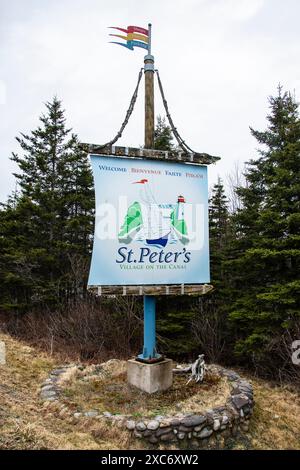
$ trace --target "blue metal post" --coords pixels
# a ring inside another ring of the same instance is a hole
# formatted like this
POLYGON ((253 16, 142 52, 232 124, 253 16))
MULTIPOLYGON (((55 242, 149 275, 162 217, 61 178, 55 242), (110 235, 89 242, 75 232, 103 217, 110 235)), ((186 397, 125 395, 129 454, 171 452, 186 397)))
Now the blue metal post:
POLYGON ((159 359, 161 357, 156 351, 156 313, 155 309, 156 305, 156 300, 155 296, 144 295, 144 340, 143 353, 138 356, 139 359, 147 361, 155 359, 159 359))

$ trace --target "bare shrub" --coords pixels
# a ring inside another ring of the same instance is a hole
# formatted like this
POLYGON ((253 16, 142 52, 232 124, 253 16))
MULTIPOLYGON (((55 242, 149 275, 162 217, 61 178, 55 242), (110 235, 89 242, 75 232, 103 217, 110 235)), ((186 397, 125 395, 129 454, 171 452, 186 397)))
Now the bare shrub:
POLYGON ((229 203, 229 207, 230 213, 234 214, 238 210, 242 208, 242 203, 241 199, 236 190, 239 187, 245 186, 244 168, 241 165, 239 161, 235 161, 233 169, 231 173, 226 175, 226 183, 229 203))
POLYGON ((141 338, 142 323, 139 316, 139 303, 135 298, 123 298, 102 300, 84 299, 69 305, 64 309, 52 311, 31 311, 22 316, 10 313, 2 316, 2 326, 7 332, 44 350, 51 355, 59 354, 65 359, 94 361, 103 360, 113 357, 122 358, 130 356, 138 351, 141 338))
POLYGON ((192 333, 198 344, 199 350, 206 355, 205 356, 208 362, 218 363, 223 356, 225 347, 225 339, 224 334, 226 322, 224 316, 220 313, 217 301, 216 303, 211 295, 206 297, 199 297, 194 307, 195 315, 192 321, 192 333))
POLYGON ((262 377, 270 379, 276 379, 281 384, 289 383, 295 385, 300 385, 300 365, 293 364, 292 357, 292 343, 296 340, 300 340, 300 321, 297 321, 292 328, 286 329, 284 333, 280 335, 275 335, 269 342, 266 353, 264 356, 263 360, 254 356, 252 360, 255 370, 256 375, 262 377))

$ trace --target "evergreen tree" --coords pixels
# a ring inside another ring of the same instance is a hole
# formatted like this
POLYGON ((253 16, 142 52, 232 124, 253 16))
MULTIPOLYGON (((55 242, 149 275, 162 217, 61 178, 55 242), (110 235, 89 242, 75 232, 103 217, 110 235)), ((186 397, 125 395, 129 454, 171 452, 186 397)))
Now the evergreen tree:
MULTIPOLYGON (((280 350, 280 342, 286 331, 292 332, 300 318, 299 294, 300 290, 299 272, 300 238, 299 232, 300 226, 300 197, 300 122, 298 112, 298 105, 289 93, 283 93, 280 86, 277 97, 270 97, 270 113, 267 117, 268 125, 266 131, 262 132, 251 129, 251 133, 262 147, 259 151, 259 158, 249 162, 246 174, 246 186, 237 190, 244 206, 235 215, 237 241, 235 247, 235 258, 231 265, 231 274, 235 281, 235 300, 230 316, 232 322, 236 329, 236 351, 240 356, 252 358, 255 364, 266 363, 272 350, 280 350)), ((278 366, 273 354, 272 363, 278 366)))
POLYGON ((155 131, 154 148, 159 150, 163 150, 170 151, 174 148, 172 132, 171 128, 166 124, 166 120, 160 116, 157 117, 157 122, 155 131))
POLYGON ((210 251, 211 273, 212 280, 218 281, 222 279, 222 264, 228 239, 229 231, 229 219, 228 202, 222 181, 219 177, 217 182, 212 189, 212 195, 209 202, 209 235, 210 251))
MULTIPOLYGON (((12 279, 26 287, 25 303, 40 302, 50 302, 57 303, 61 298, 73 295, 78 288, 82 288, 87 273, 82 273, 75 279, 75 273, 71 274, 71 270, 89 256, 93 226, 93 216, 94 198, 92 176, 86 156, 81 150, 77 136, 68 129, 60 101, 55 97, 52 102, 46 103, 46 113, 40 117, 40 126, 29 135, 22 134, 16 138, 23 152, 22 156, 14 153, 11 159, 18 164, 21 171, 15 175, 20 189, 13 202, 10 200, 0 215, 4 222, 1 228, 1 239, 6 246, 2 258, 2 269, 7 260, 11 260, 11 270, 3 273, 6 285, 11 286, 12 279), (20 267, 20 261, 30 269, 30 283, 24 277, 24 273, 12 268, 20 267)), ((10 291, 11 302, 15 303, 12 296, 10 291)))
POLYGON ((214 287, 213 291, 206 295, 198 298, 195 310, 196 314, 193 321, 193 326, 192 330, 198 344, 198 350, 203 352, 209 361, 218 362, 224 357, 230 346, 230 340, 227 323, 227 304, 229 295, 228 280, 224 268, 228 255, 230 246, 230 220, 228 206, 228 200, 226 196, 222 180, 218 177, 218 182, 213 186, 209 203, 209 231, 210 263, 211 283, 214 287))

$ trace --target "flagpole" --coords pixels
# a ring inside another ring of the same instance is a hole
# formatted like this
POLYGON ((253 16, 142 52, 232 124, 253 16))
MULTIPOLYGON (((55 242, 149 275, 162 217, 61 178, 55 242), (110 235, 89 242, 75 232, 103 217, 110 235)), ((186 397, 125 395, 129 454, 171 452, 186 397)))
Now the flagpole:
MULTIPOLYGON (((145 148, 151 149, 154 148, 154 58, 151 54, 151 24, 148 24, 148 54, 144 57, 145 89, 145 148)), ((144 307, 144 338, 143 353, 138 356, 139 360, 146 362, 154 362, 163 359, 161 355, 157 354, 156 349, 156 296, 144 295, 143 301, 144 307)))
POLYGON ((145 148, 150 149, 154 148, 154 58, 151 54, 151 23, 148 26, 148 54, 144 58, 145 87, 145 148))

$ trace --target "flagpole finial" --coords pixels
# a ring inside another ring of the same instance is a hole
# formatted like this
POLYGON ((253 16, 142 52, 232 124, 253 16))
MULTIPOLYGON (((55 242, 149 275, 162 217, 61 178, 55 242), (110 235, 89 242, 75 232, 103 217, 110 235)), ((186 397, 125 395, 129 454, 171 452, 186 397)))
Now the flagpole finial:
POLYGON ((151 46, 152 30, 152 24, 150 23, 148 23, 148 54, 151 55, 151 46))

